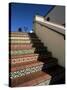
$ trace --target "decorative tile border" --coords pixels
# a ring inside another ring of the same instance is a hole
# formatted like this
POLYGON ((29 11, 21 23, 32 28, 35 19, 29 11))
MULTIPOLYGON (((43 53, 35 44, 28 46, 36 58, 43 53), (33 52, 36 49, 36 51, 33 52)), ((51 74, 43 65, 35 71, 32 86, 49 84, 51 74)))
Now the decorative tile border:
POLYGON ((22 50, 17 50, 11 51, 11 55, 15 55, 26 54, 34 53, 35 49, 35 48, 31 49, 28 49, 24 50, 26 49, 22 50))
POLYGON ((19 55, 15 55, 13 56, 12 54, 11 59, 23 58, 26 57, 30 57, 39 56, 39 54, 31 53, 33 54, 25 54, 21 55, 23 54, 19 55))
POLYGON ((17 58, 11 59, 11 64, 14 64, 24 62, 33 61, 37 61, 38 57, 38 55, 34 55, 34 56, 27 57, 17 58))
POLYGON ((43 64, 33 67, 27 68, 25 68, 21 70, 15 72, 11 72, 10 75, 10 77, 11 79, 19 77, 24 76, 31 73, 35 72, 40 71, 42 70, 43 64))

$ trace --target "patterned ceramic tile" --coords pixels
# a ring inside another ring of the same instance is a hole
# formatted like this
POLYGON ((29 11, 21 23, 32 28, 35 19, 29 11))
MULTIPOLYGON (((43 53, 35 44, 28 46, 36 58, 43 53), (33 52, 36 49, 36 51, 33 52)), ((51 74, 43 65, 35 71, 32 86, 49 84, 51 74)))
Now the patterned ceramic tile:
POLYGON ((24 62, 33 61, 37 61, 38 57, 39 56, 32 56, 30 57, 24 57, 15 59, 11 59, 11 64, 14 64, 24 62))
POLYGON ((10 74, 10 78, 14 78, 24 76, 31 73, 35 72, 40 71, 42 70, 42 66, 44 65, 40 65, 38 66, 33 67, 22 69, 24 70, 20 70, 15 72, 11 72, 10 74), (15 75, 16 75, 16 76, 15 77, 15 75))
POLYGON ((11 55, 16 55, 25 54, 29 54, 27 53, 31 54, 29 53, 34 53, 35 49, 33 48, 34 49, 24 50, 17 50, 11 51, 11 55))

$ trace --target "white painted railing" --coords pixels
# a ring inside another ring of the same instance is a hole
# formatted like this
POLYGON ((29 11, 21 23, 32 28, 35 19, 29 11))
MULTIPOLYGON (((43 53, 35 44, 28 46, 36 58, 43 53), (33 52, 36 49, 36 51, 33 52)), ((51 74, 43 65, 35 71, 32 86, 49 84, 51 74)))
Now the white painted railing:
POLYGON ((59 65, 64 66, 65 66, 65 39, 64 41, 65 33, 65 28, 63 26, 50 22, 49 22, 45 20, 44 19, 42 16, 37 16, 39 15, 35 16, 34 23, 34 31, 40 39, 44 44, 46 46, 47 46, 49 51, 51 51, 54 57, 58 58, 58 61, 59 65))

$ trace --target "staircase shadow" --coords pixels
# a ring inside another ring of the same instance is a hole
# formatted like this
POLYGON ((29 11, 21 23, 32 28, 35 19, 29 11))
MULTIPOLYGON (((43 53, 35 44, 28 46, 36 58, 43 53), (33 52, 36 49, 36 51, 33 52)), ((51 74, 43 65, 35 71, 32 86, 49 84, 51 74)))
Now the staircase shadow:
POLYGON ((46 68, 48 67, 45 68, 45 65, 43 65, 42 70, 42 71, 47 73, 51 76, 51 80, 49 84, 52 85, 65 84, 65 69, 62 67, 58 65, 54 66, 50 68, 46 68))
POLYGON ((41 39, 40 41, 39 39, 36 35, 35 33, 30 34, 32 33, 28 33, 29 36, 32 44, 34 44, 31 46, 35 48, 34 54, 35 53, 39 54, 38 55, 38 61, 44 62, 42 69, 42 71, 47 73, 52 77, 50 83, 48 84, 52 85, 61 84, 65 84, 65 69, 62 67, 58 65, 54 65, 53 67, 49 68, 48 69, 47 63, 45 66, 45 60, 47 60, 48 61, 51 57, 52 59, 52 53, 47 50, 47 46, 46 48, 43 43, 41 41, 41 39), (36 44, 32 38, 37 38, 35 39, 39 40, 39 42, 38 44, 36 40, 36 44), (59 73, 58 73, 60 69, 62 69, 62 73, 61 71, 62 77, 60 75, 59 73), (59 70, 58 71, 54 71, 57 70, 57 69, 59 68, 59 70), (42 51, 40 51, 38 50, 42 49, 42 51), (61 77, 60 80, 59 77, 61 77), (48 55, 47 56, 47 54, 48 54, 48 55), (44 56, 44 57, 43 58, 43 56, 44 56), (58 77, 57 78, 57 76, 58 76, 58 77))
POLYGON ((40 61, 44 62, 44 59, 48 59, 52 57, 52 53, 48 51, 46 46, 44 46, 44 45, 41 41, 36 35, 35 33, 32 33, 32 36, 31 33, 27 33, 29 34, 29 38, 30 38, 32 45, 33 43, 32 47, 36 49, 35 50, 34 53, 38 54, 38 61, 40 61), (36 38, 36 40, 37 38, 36 42, 33 41, 36 41, 32 39, 32 38, 36 38), (37 43, 37 41, 38 39, 39 43, 37 43), (34 36, 35 36, 36 37, 34 37, 34 36), (44 57, 43 58, 43 56, 44 56, 44 57))

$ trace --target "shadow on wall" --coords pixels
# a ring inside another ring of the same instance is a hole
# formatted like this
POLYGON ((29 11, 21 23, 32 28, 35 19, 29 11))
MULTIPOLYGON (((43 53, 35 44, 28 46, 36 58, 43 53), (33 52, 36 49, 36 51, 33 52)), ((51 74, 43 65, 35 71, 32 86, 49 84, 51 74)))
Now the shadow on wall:
POLYGON ((32 44, 33 44, 32 47, 35 47, 35 52, 33 53, 37 53, 39 56, 38 57, 38 61, 40 61, 44 62, 42 69, 43 72, 47 72, 50 76, 51 75, 52 78, 50 82, 50 85, 57 84, 65 84, 65 69, 62 67, 58 65, 58 60, 52 56, 52 53, 48 51, 46 46, 44 47, 43 43, 39 40, 35 33, 30 34, 32 33, 28 33, 32 44), (32 39, 32 38, 36 38, 37 39, 32 39))

